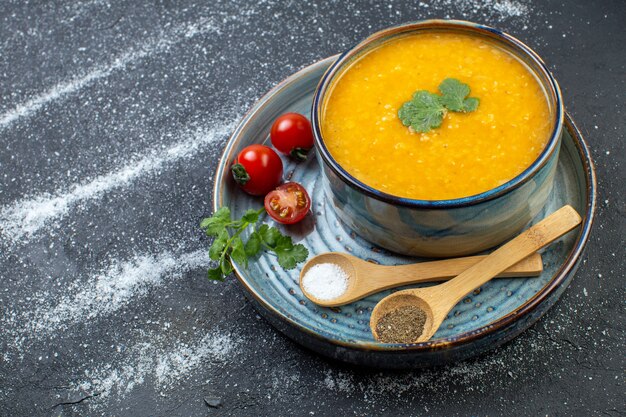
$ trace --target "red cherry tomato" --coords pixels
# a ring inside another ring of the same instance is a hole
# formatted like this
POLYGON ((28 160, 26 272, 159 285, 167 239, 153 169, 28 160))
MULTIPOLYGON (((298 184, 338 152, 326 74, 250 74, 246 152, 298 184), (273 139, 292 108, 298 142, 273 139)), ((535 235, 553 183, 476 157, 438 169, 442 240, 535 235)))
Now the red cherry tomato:
POLYGON ((244 191, 252 195, 264 195, 276 187, 282 181, 283 169, 282 161, 276 152, 267 146, 255 144, 245 148, 239 153, 232 166, 231 171, 234 179, 244 191))
POLYGON ((293 224, 303 219, 309 211, 311 204, 311 200, 306 190, 300 184, 293 182, 289 182, 279 186, 274 190, 267 194, 264 201, 265 208, 268 214, 276 221, 283 224, 293 224))
POLYGON ((308 152, 313 146, 313 134, 311 125, 308 119, 303 115, 296 113, 286 113, 277 118, 273 123, 270 134, 271 141, 274 147, 280 152, 284 154, 289 155, 299 160, 305 160, 308 152))

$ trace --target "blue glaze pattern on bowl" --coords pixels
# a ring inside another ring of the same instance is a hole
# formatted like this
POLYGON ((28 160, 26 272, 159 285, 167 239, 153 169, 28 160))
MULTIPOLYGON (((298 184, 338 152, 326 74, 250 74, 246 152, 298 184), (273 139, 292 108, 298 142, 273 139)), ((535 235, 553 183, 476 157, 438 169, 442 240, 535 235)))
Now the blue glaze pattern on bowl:
POLYGON ((322 171, 325 194, 341 220, 367 240, 392 251, 406 255, 440 257, 460 256, 478 252, 499 244, 511 238, 542 210, 551 191, 559 153, 563 120, 563 109, 560 90, 557 83, 539 57, 520 41, 495 29, 469 22, 444 20, 428 20, 394 27, 375 33, 339 57, 324 75, 315 93, 311 114, 318 157, 322 171), (390 39, 420 31, 453 31, 484 37, 508 50, 525 63, 545 89, 551 107, 554 127, 551 136, 542 152, 529 168, 503 185, 477 195, 451 200, 419 200, 397 197, 372 188, 354 177, 336 162, 325 145, 321 129, 321 120, 326 94, 345 69, 356 59, 390 39))
MULTIPOLYGON (((304 297, 298 286, 299 268, 287 271, 279 267, 271 254, 263 254, 246 268, 235 264, 236 275, 248 297, 263 316, 278 329, 302 345, 327 356, 352 363, 389 368, 423 367, 459 360, 492 349, 517 335, 537 320, 559 297, 571 280, 589 234, 594 213, 595 195, 595 178, 586 145, 572 122, 568 117, 554 179, 554 187, 548 198, 548 203, 534 221, 565 204, 571 204, 584 218, 584 225, 543 252, 544 272, 538 278, 493 280, 465 298, 454 308, 432 340, 426 343, 407 345, 377 343, 369 331, 370 312, 377 301, 394 290, 375 294, 352 304, 338 308, 320 308, 304 297)), ((227 205, 237 217, 247 209, 261 207, 262 199, 251 197, 242 192, 230 178, 229 163, 244 146, 266 140, 272 122, 279 115, 288 111, 305 112, 310 107, 315 86, 335 56, 302 70, 279 85, 258 102, 243 120, 226 146, 217 172, 214 193, 214 209, 227 205)), ((309 248, 310 256, 327 251, 347 252, 370 261, 388 265, 416 262, 423 259, 399 256, 375 246, 363 239, 339 220, 326 197, 318 161, 314 157, 300 165, 284 158, 286 179, 297 181, 306 187, 313 200, 311 212, 303 222, 282 230, 309 248)))

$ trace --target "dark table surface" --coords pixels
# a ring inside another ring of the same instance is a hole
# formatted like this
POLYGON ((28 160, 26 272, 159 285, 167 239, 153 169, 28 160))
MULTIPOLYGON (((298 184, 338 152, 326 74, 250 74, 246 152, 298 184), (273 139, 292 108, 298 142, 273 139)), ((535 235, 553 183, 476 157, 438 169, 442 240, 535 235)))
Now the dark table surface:
POLYGON ((626 112, 626 4, 622 1, 587 1, 456 0, 391 2, 170 1, 126 2, 101 0, 44 2, 15 0, 0 4, 0 416, 413 415, 545 415, 616 416, 624 413, 624 291, 626 208, 624 195, 626 112), (529 43, 547 62, 562 86, 566 105, 589 142, 597 168, 599 191, 597 219, 584 259, 573 282, 557 305, 537 324, 509 344, 478 358, 444 368, 409 372, 384 372, 352 367, 321 358, 280 335, 254 312, 234 279, 218 284, 206 280, 207 241, 197 227, 199 218, 210 212, 212 175, 228 133, 243 112, 276 83, 302 67, 339 52, 375 30, 398 23, 431 17, 468 19, 496 26, 529 43))

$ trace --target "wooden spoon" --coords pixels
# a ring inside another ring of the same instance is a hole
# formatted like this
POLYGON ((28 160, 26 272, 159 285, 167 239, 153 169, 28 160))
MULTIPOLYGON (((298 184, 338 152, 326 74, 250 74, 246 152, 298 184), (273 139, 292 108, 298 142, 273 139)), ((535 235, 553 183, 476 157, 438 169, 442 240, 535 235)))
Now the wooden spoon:
POLYGON ((434 286, 400 291, 383 298, 376 306, 372 312, 370 322, 370 327, 375 338, 382 341, 376 327, 380 319, 388 313, 402 307, 413 306, 420 308, 426 316, 421 335, 409 343, 415 343, 424 342, 432 338, 450 310, 466 295, 509 267, 552 242, 580 224, 581 218, 572 206, 566 205, 505 244, 480 261, 450 281, 434 286))
MULTIPOLYGON (((390 266, 377 265, 348 254, 333 252, 328 252, 313 257, 305 264, 300 273, 300 286, 304 295, 316 304, 326 307, 331 307, 345 305, 360 299, 368 295, 387 289, 409 284, 439 281, 453 278, 486 257, 486 255, 424 262, 413 264, 390 266), (348 288, 341 296, 328 300, 319 299, 312 294, 307 292, 303 284, 303 278, 312 266, 326 263, 331 263, 339 266, 348 276, 348 288)), ((498 277, 520 277, 539 276, 544 268, 540 254, 535 253, 519 262, 498 275, 498 277)))

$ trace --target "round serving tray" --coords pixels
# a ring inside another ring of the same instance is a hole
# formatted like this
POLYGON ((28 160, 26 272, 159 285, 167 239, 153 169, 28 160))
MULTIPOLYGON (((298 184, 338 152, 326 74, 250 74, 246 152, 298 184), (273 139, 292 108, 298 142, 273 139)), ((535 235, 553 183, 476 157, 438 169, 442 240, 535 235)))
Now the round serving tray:
MULTIPOLYGON (((589 235, 594 215, 596 192, 595 173, 587 146, 570 116, 566 114, 566 123, 553 191, 545 208, 535 221, 565 204, 573 205, 585 220, 581 227, 550 246, 543 252, 544 272, 537 278, 492 280, 469 295, 453 309, 431 341, 418 344, 385 344, 374 341, 369 328, 370 312, 379 300, 394 290, 381 292, 349 305, 331 309, 316 306, 303 296, 298 285, 299 268, 287 271, 278 266, 273 254, 263 253, 246 267, 235 265, 235 273, 246 294, 261 314, 278 329, 300 344, 329 357, 353 363, 386 368, 401 368, 430 366, 463 359, 496 347, 516 336, 529 327, 547 311, 561 295, 573 277, 589 235)), ((282 113, 293 111, 308 115, 314 91, 321 77, 337 56, 333 56, 303 69, 282 82, 258 101, 243 119, 226 145, 215 176, 214 207, 228 206, 235 216, 241 216, 246 209, 262 207, 263 199, 252 197, 239 190, 230 175, 229 165, 239 151, 247 145, 266 142, 272 121, 282 113)), ((306 162, 299 163, 283 158, 286 178, 303 184, 311 195, 313 202, 311 212, 303 222, 287 227, 278 226, 296 242, 304 244, 309 250, 310 256, 327 251, 347 252, 372 262, 389 265, 420 261, 425 259, 402 257, 373 246, 338 221, 329 202, 325 200, 321 186, 319 163, 312 154, 306 162)))

